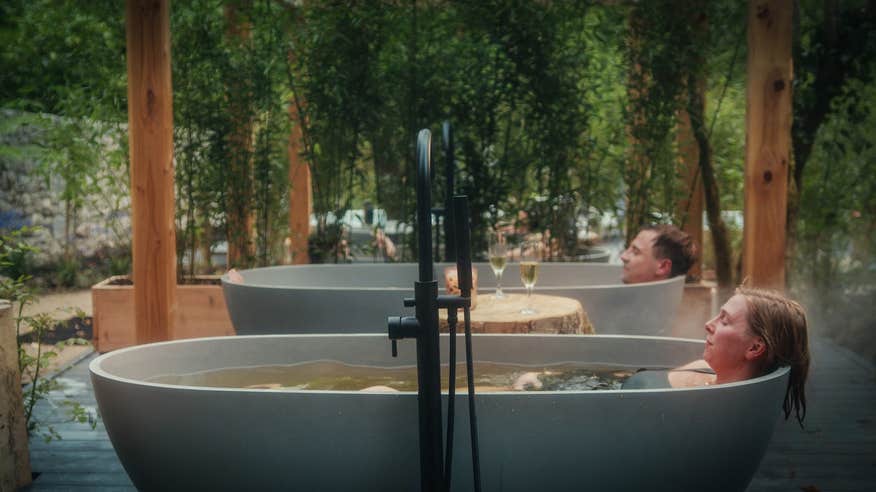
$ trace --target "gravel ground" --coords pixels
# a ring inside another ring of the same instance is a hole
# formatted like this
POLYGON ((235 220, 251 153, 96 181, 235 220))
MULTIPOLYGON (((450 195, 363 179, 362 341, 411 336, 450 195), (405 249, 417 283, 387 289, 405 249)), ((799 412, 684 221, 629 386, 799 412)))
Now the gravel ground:
POLYGON ((65 319, 70 318, 73 314, 72 310, 77 308, 83 310, 88 317, 92 316, 92 298, 90 289, 77 290, 45 294, 38 296, 37 302, 26 307, 24 315, 31 315, 42 312, 48 312, 53 314, 59 319, 65 319))

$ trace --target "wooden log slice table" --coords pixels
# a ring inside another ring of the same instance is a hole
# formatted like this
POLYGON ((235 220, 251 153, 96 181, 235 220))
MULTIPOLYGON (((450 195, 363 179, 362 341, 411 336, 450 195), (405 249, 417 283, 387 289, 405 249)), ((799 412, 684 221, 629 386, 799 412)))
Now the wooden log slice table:
MULTIPOLYGON (((476 308, 471 311, 471 333, 538 333, 561 334, 594 334, 593 327, 580 303, 575 299, 563 297, 533 294, 530 305, 538 312, 534 314, 523 314, 519 311, 527 305, 526 294, 506 294, 504 299, 496 299, 492 293, 479 293, 476 308)), ((447 311, 443 309, 439 311, 439 331, 448 332, 447 311)), ((464 333, 463 310, 458 310, 457 333, 464 333)))

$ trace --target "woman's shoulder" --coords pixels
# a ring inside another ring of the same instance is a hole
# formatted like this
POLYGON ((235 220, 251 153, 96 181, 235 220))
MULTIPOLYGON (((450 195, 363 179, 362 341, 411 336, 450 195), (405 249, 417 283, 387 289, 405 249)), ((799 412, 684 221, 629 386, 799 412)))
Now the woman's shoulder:
POLYGON ((708 364, 703 360, 695 360, 670 372, 669 376, 669 380, 671 387, 676 388, 692 387, 708 385, 713 383, 715 379, 714 372, 708 364))
POLYGON ((715 378, 714 372, 704 360, 697 360, 674 369, 641 369, 627 379, 622 385, 622 389, 650 389, 679 388, 701 386, 712 384, 715 378))
POLYGON ((675 370, 687 370, 702 369, 706 369, 711 370, 711 368, 705 360, 699 359, 679 367, 675 370))

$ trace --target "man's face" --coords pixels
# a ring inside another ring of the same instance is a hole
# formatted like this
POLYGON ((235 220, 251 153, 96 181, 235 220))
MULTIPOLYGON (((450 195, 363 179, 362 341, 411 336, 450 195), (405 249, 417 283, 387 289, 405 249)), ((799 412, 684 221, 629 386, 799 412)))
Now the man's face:
POLYGON ((637 283, 654 281, 668 278, 671 271, 671 261, 667 259, 659 259, 655 257, 653 245, 658 233, 650 230, 644 230, 639 233, 620 257, 624 265, 622 279, 624 283, 637 283))

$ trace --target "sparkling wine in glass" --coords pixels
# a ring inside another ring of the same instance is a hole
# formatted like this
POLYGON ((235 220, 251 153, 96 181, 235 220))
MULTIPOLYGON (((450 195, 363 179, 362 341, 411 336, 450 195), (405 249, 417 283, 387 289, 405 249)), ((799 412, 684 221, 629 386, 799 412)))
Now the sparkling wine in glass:
POLYGON ((503 273, 507 263, 507 249, 504 235, 498 231, 491 231, 489 235, 489 251, 488 251, 491 268, 497 280, 496 291, 494 297, 496 299, 501 299, 506 298, 501 287, 501 281, 503 273))
POLYGON ((538 272, 540 248, 540 243, 531 241, 523 244, 521 251, 521 257, 520 268, 521 280, 527 292, 526 305, 520 312, 528 315, 537 314, 537 310, 532 307, 531 302, 531 295, 538 278, 538 272))

